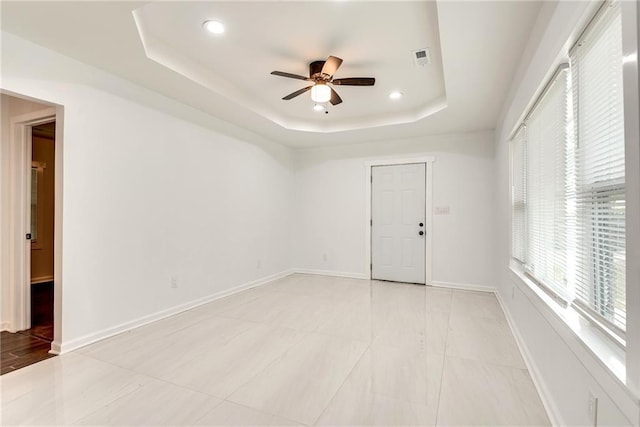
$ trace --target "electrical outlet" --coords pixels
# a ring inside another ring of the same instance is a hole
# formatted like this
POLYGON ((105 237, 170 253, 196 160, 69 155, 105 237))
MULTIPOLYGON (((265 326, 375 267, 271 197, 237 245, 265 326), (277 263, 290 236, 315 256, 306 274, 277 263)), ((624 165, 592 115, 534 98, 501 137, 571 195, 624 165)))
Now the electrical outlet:
POLYGON ((172 277, 171 280, 171 288, 178 288, 178 281, 176 277, 172 277))
POLYGON ((593 426, 597 426, 598 399, 592 391, 589 391, 588 394, 587 409, 589 418, 593 426))

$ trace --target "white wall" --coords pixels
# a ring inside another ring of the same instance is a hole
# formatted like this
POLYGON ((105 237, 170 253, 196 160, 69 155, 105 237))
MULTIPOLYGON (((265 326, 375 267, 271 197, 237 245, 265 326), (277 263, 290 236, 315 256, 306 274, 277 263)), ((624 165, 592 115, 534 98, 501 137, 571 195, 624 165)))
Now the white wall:
POLYGON ((365 160, 431 155, 435 157, 433 165, 433 206, 450 206, 450 215, 433 215, 433 281, 494 287, 493 228, 493 132, 482 132, 472 134, 425 137, 418 139, 304 150, 296 151, 295 197, 296 202, 294 239, 295 243, 294 266, 299 269, 321 271, 368 277, 368 258, 365 252, 367 226, 365 199, 365 160))
MULTIPOLYGON (((530 365, 532 373, 552 418, 557 425, 594 425, 588 410, 589 392, 598 398, 598 416, 597 425, 640 425, 640 419, 637 396, 625 386, 595 357, 563 322, 551 312, 534 292, 509 269, 510 245, 509 136, 514 127, 557 64, 565 57, 568 48, 600 2, 550 2, 544 4, 528 47, 524 53, 520 69, 513 83, 510 97, 496 130, 495 174, 497 251, 496 284, 501 300, 530 365)), ((624 119, 637 121, 637 116, 624 119)))
POLYGON ((287 271, 290 267, 289 223, 293 200, 291 154, 288 149, 263 141, 251 144, 213 130, 218 123, 212 118, 103 72, 3 32, 2 39, 2 89, 64 106, 62 175, 64 191, 63 195, 62 268, 61 274, 63 315, 61 336, 55 337, 64 351, 159 314, 261 278, 287 271), (178 110, 208 127, 198 125, 164 114, 161 110, 178 110), (178 278, 178 289, 171 289, 171 277, 178 278), (110 88, 111 94, 100 88, 110 88))

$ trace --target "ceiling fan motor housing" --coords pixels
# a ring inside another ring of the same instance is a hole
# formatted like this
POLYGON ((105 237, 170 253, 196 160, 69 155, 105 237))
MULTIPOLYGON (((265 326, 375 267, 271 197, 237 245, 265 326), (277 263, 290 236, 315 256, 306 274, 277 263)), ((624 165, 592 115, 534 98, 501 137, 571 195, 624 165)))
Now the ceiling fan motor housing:
POLYGON ((309 75, 311 79, 323 79, 321 71, 326 61, 322 60, 320 61, 315 61, 310 63, 309 68, 309 75))

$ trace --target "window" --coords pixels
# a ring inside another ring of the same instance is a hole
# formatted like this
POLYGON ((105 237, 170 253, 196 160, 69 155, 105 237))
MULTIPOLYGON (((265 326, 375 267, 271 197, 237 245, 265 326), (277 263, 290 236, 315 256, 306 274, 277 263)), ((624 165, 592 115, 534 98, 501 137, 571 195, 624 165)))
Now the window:
POLYGON ((528 113, 511 141, 512 183, 512 258, 523 266, 525 272, 548 293, 564 304, 571 305, 624 340, 626 318, 625 297, 625 176, 622 70, 622 40, 620 6, 616 1, 603 6, 570 54, 570 63, 560 66, 528 113))
POLYGON ((568 115, 567 101, 568 89, 568 74, 565 67, 561 67, 545 90, 543 95, 528 116, 525 122, 527 151, 526 155, 527 233, 527 256, 525 267, 531 276, 563 300, 568 300, 567 283, 567 190, 566 192, 568 135, 567 131, 568 115))
POLYGON ((525 166, 526 162, 525 155, 526 151, 525 144, 525 127, 521 126, 512 141, 512 242, 512 248, 513 258, 521 263, 525 263, 525 252, 524 243, 526 227, 526 171, 525 166))
POLYGON ((587 32, 571 54, 576 142, 575 146, 576 186, 576 223, 578 244, 576 254, 576 301, 581 307, 623 331, 625 327, 625 157, 623 110, 621 13, 619 3, 607 5, 608 10, 587 32))

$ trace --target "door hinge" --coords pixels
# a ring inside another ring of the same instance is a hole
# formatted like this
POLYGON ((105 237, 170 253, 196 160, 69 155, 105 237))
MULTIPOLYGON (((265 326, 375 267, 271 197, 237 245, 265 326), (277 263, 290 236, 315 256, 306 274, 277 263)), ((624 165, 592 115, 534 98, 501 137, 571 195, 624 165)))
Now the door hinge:
POLYGON ((370 264, 370 269, 372 272, 372 264, 370 264))
POLYGON ((370 224, 372 227, 372 219, 370 219, 370 224))

